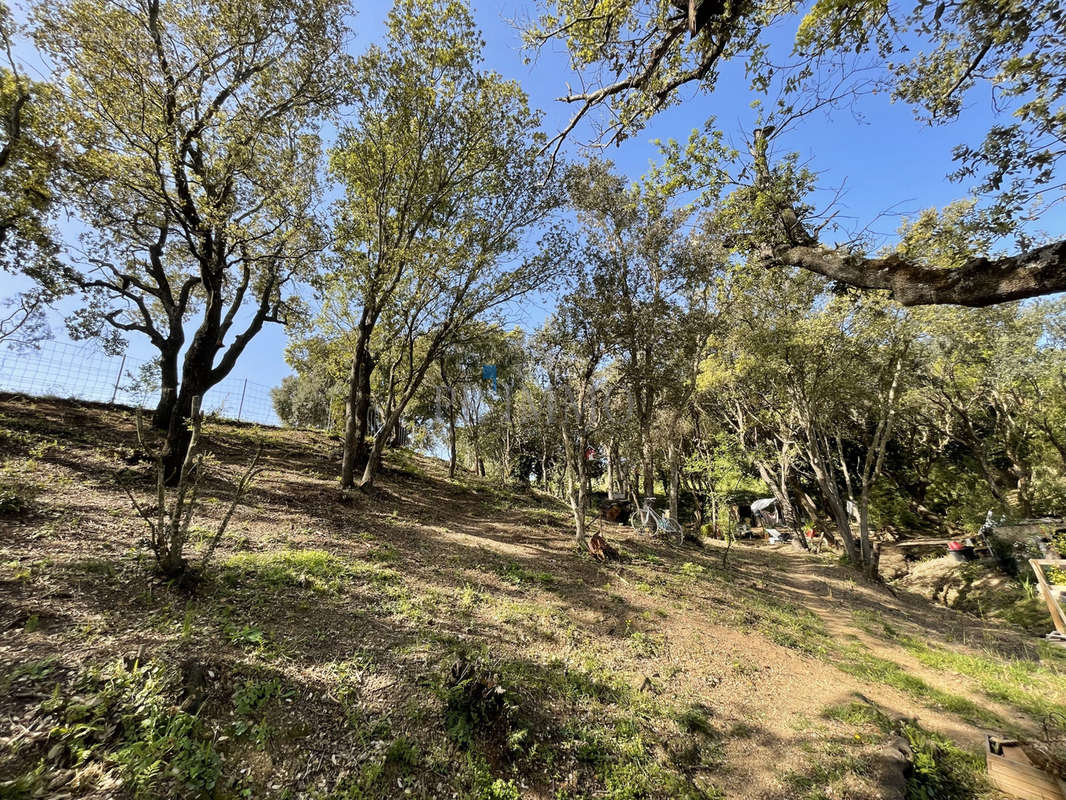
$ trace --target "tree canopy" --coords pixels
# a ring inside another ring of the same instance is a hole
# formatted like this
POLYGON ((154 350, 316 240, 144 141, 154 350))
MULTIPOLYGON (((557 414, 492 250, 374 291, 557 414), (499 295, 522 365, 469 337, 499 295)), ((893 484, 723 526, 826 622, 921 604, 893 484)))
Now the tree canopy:
POLYGON ((804 268, 865 289, 888 289, 904 305, 946 303, 979 306, 1066 290, 1066 243, 1033 243, 1017 225, 1055 207, 1065 196, 1059 163, 1066 152, 1066 68, 1061 41, 1064 12, 1055 0, 1031 4, 970 0, 958 3, 920 1, 905 5, 827 0, 802 8, 771 2, 611 2, 588 4, 556 0, 544 3, 542 16, 526 30, 527 44, 535 48, 552 41, 564 41, 581 87, 562 98, 578 109, 555 139, 556 149, 593 108, 608 108, 608 121, 596 138, 616 143, 638 131, 666 107, 682 102, 681 90, 690 85, 712 94, 725 68, 741 64, 753 97, 766 100, 761 126, 750 132, 753 159, 747 166, 723 160, 722 151, 696 153, 766 197, 781 223, 779 233, 765 245, 765 261, 804 268), (828 247, 819 240, 826 222, 779 195, 767 153, 771 142, 812 112, 849 104, 857 95, 879 93, 912 105, 918 118, 936 126, 957 121, 967 99, 994 88, 994 120, 978 144, 961 140, 945 172, 988 200, 988 229, 999 235, 1018 234, 1019 253, 997 258, 983 252, 949 270, 931 270, 897 253, 880 258, 865 252, 861 240, 828 247), (688 8, 703 21, 697 32, 690 35, 688 8))

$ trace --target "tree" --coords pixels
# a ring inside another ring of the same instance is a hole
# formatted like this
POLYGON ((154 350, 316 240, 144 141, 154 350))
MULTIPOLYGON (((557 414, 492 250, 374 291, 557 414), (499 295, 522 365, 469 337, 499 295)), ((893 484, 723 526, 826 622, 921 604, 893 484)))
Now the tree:
POLYGON ((793 487, 802 472, 813 478, 828 514, 840 534, 849 560, 874 575, 877 561, 870 521, 874 490, 883 473, 886 456, 905 395, 919 373, 915 363, 915 334, 904 311, 882 296, 835 296, 827 293, 826 281, 808 273, 788 274, 780 271, 744 274, 730 289, 738 302, 725 302, 723 334, 711 339, 711 357, 704 363, 700 381, 701 404, 718 409, 718 416, 747 454, 778 502, 789 527, 798 529, 793 487), (858 537, 852 526, 857 516, 858 537))
POLYGON ((458 463, 457 436, 457 422, 462 406, 462 388, 469 375, 465 373, 460 355, 457 351, 442 349, 437 358, 437 377, 439 381, 440 406, 448 424, 449 464, 449 478, 454 478, 458 463))
MULTIPOLYGON (((526 377, 526 343, 522 329, 504 330, 500 325, 479 323, 460 347, 452 347, 447 368, 439 358, 438 365, 450 375, 449 388, 454 395, 456 409, 463 417, 463 433, 472 450, 473 472, 485 476, 485 456, 494 449, 499 475, 505 482, 513 478, 511 458, 515 437, 515 396, 522 386, 526 377), (493 367, 495 378, 485 378, 483 366, 493 367)), ((451 441, 453 453, 455 441, 451 441)))
POLYGON ((547 169, 539 153, 544 137, 534 133, 540 123, 517 84, 480 69, 482 41, 464 4, 455 0, 423 4, 403 0, 389 13, 385 45, 372 47, 357 63, 354 95, 358 123, 343 130, 331 158, 332 171, 344 186, 345 196, 336 209, 336 239, 342 262, 327 282, 343 286, 355 319, 341 486, 353 487, 357 468, 363 470, 359 486, 371 487, 385 441, 380 432, 367 444, 370 380, 380 354, 372 351, 375 331, 396 348, 395 401, 382 429, 390 430, 418 389, 438 355, 479 318, 508 301, 540 287, 559 264, 551 256, 518 257, 522 235, 557 205, 556 193, 544 179, 547 169))
POLYGON ((159 352, 161 395, 152 423, 167 432, 167 478, 176 479, 188 448, 190 403, 228 375, 247 346, 267 322, 284 323, 297 303, 287 292, 295 280, 309 275, 325 243, 315 210, 319 192, 319 120, 337 106, 348 67, 343 52, 347 4, 341 0, 266 0, 109 2, 88 0, 81 3, 43 2, 35 8, 36 41, 54 62, 67 105, 81 122, 71 133, 69 160, 77 206, 89 231, 77 281, 87 301, 70 325, 75 336, 102 336, 115 347, 123 334, 143 334, 159 352))
MULTIPOLYGON (((721 67, 731 60, 743 60, 754 95, 776 93, 776 98, 753 137, 753 183, 779 224, 773 238, 763 243, 767 263, 803 268, 861 288, 889 290, 904 305, 953 303, 980 306, 1066 290, 1066 239, 1038 246, 1019 235, 1019 253, 993 258, 984 253, 949 270, 930 269, 898 252, 881 257, 867 255, 860 241, 829 248, 818 240, 825 226, 776 193, 767 157, 767 143, 806 115, 876 90, 913 105, 920 118, 935 126, 956 122, 969 92, 996 86, 995 120, 981 144, 956 147, 953 180, 977 180, 975 191, 992 196, 990 219, 997 234, 1015 232, 1019 216, 1031 215, 1034 201, 1045 211, 1066 197, 1061 168, 1066 136, 1066 53, 1060 45, 1065 14, 1057 0, 1030 3, 971 0, 955 3, 915 2, 898 10, 876 2, 821 0, 803 8, 761 0, 670 2, 636 0, 592 6, 573 0, 548 0, 541 18, 526 31, 527 43, 536 48, 556 39, 565 42, 584 87, 562 98, 579 109, 555 139, 556 149, 592 108, 608 106, 611 122, 596 138, 617 142, 638 130, 661 110, 680 101, 680 89, 692 85, 713 93, 721 67), (796 25, 790 53, 784 52, 769 31, 789 22, 796 25)), ((739 183, 743 171, 739 166, 731 172, 739 183)))
POLYGON ((573 293, 562 300, 554 314, 535 337, 535 350, 551 393, 552 409, 562 442, 566 466, 567 496, 574 519, 576 544, 583 550, 586 545, 586 514, 588 506, 589 450, 595 430, 600 421, 600 404, 596 375, 607 353, 607 348, 596 322, 599 310, 596 304, 587 302, 591 287, 582 280, 573 293))
POLYGON ((701 311, 693 297, 693 287, 699 285, 686 261, 687 251, 680 231, 687 218, 688 210, 672 208, 654 172, 641 183, 627 186, 607 162, 592 161, 585 168, 572 170, 568 177, 569 194, 582 222, 582 258, 589 266, 588 289, 599 310, 591 322, 600 327, 599 335, 615 358, 618 377, 625 384, 638 428, 643 494, 653 497, 655 444, 652 429, 656 411, 666 392, 698 359, 692 358, 692 347, 699 348, 701 311))
POLYGON ((9 342, 20 348, 37 349, 41 341, 51 338, 51 331, 44 313, 45 296, 38 292, 23 292, 6 299, 0 305, 0 343, 9 342))
POLYGON ((338 395, 336 383, 328 374, 321 371, 315 371, 305 375, 301 374, 285 376, 280 385, 271 390, 271 400, 278 417, 287 425, 294 427, 313 427, 323 429, 331 428, 333 399, 338 395))
MULTIPOLYGON (((1053 328, 1060 306, 1044 302, 1032 304, 1007 303, 987 310, 951 309, 924 309, 912 315, 921 332, 922 363, 921 410, 929 425, 970 456, 969 466, 983 479, 996 503, 1009 504, 1029 516, 1035 503, 1036 475, 1041 457, 1054 456, 1044 451, 1045 442, 1053 445, 1054 433, 1045 440, 1058 401, 1053 374, 1058 350, 1053 344, 1053 328)), ((930 268, 951 269, 990 247, 984 213, 972 201, 953 204, 940 213, 930 209, 901 225, 897 251, 930 268)))

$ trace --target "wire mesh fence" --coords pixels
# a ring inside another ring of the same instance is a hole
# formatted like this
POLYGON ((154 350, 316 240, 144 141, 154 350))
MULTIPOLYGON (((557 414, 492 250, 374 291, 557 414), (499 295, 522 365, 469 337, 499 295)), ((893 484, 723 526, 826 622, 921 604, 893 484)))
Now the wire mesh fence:
MULTIPOLYGON (((0 349, 0 391, 148 408, 154 407, 159 391, 151 382, 152 362, 125 356, 114 356, 104 353, 93 343, 72 343, 45 341, 32 347, 20 342, 9 342, 0 349)), ((277 426, 282 424, 274 409, 270 393, 271 387, 238 377, 228 377, 208 391, 202 401, 203 411, 221 418, 277 426)))

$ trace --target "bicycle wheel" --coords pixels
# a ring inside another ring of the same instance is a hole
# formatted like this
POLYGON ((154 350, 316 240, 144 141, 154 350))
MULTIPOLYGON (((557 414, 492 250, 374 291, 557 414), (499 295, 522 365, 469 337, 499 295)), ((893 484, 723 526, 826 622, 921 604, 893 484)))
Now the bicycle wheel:
POLYGON ((630 517, 630 525, 636 533, 643 533, 647 529, 649 520, 648 521, 642 509, 636 509, 630 517))
POLYGON ((662 532, 672 535, 678 535, 683 531, 680 525, 675 519, 663 517, 660 523, 660 528, 662 532))

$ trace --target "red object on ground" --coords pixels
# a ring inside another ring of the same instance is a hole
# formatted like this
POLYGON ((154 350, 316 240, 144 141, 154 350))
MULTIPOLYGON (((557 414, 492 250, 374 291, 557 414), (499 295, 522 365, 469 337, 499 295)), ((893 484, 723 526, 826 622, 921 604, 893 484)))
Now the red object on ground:
POLYGON ((947 546, 949 550, 953 550, 957 551, 962 550, 966 547, 962 542, 956 541, 950 541, 947 546))

